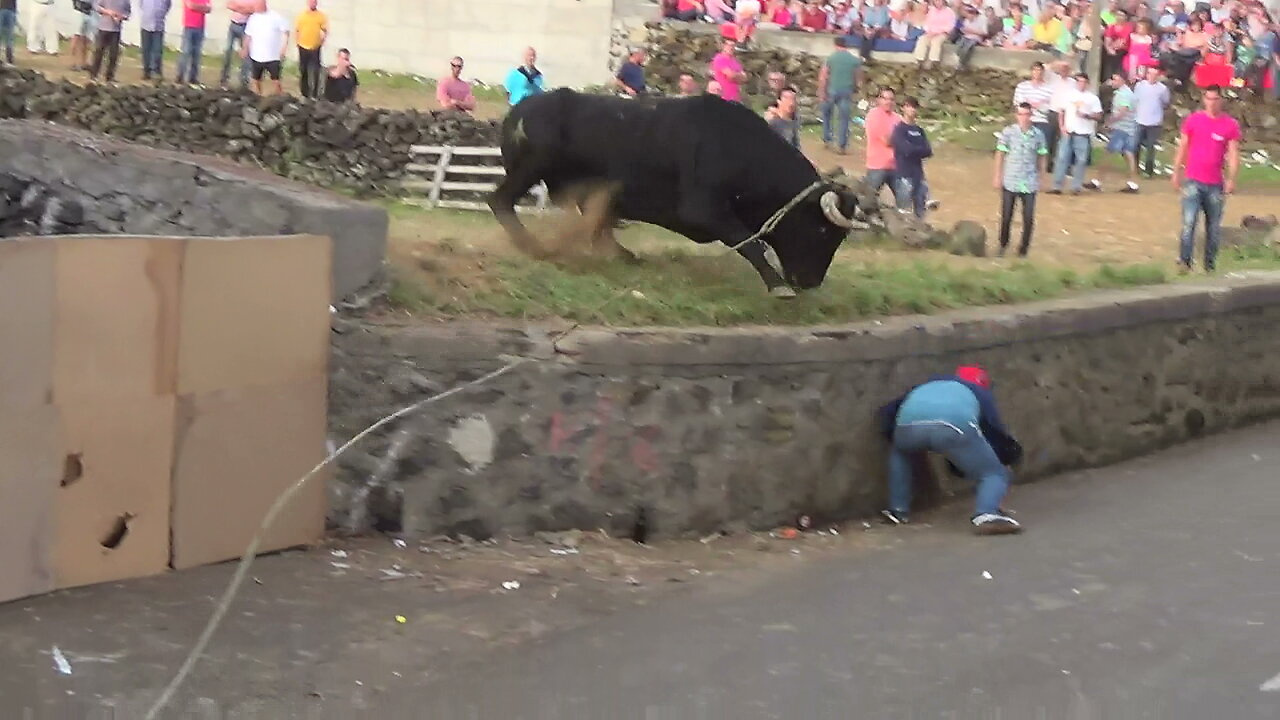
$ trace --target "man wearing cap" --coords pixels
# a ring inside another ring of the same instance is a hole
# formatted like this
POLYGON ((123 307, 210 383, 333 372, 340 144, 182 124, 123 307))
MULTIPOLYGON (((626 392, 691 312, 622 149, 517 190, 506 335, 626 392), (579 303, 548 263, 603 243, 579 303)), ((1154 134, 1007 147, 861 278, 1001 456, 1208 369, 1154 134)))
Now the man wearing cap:
POLYGON ((1006 466, 1019 461, 1023 450, 1002 424, 990 389, 991 381, 985 370, 977 366, 959 366, 953 374, 935 376, 879 410, 879 419, 882 433, 890 443, 889 471, 889 508, 881 512, 888 522, 899 525, 908 522, 913 489, 911 466, 913 456, 928 452, 941 453, 962 474, 977 481, 976 506, 971 522, 976 533, 985 535, 1018 533, 1023 528, 1000 507, 1008 488, 1009 476, 1006 466))

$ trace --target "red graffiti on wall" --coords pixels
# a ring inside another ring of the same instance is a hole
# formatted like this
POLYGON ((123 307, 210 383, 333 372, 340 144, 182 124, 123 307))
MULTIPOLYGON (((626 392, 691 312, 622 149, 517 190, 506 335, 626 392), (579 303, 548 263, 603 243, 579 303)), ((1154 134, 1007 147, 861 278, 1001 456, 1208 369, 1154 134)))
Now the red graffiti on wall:
POLYGON ((583 454, 583 467, 582 478, 598 490, 600 479, 600 471, 608 457, 610 439, 619 436, 619 429, 629 444, 628 458, 635 467, 646 474, 657 473, 661 464, 653 443, 661 436, 661 429, 656 426, 633 426, 615 414, 615 399, 606 395, 600 395, 589 419, 576 424, 559 411, 553 412, 550 419, 548 445, 549 451, 554 454, 569 450, 578 436, 589 432, 590 436, 583 454))

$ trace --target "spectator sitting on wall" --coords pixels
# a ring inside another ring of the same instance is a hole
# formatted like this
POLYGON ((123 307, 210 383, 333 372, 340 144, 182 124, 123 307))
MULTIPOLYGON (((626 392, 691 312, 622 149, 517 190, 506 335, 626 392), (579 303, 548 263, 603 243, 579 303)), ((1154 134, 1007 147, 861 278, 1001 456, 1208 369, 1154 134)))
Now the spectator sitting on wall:
POLYGON ((800 27, 807 32, 824 32, 828 30, 829 26, 829 22, 828 13, 817 1, 806 4, 801 12, 800 27))
POLYGON ((766 80, 769 90, 769 94, 773 100, 780 98, 783 91, 788 88, 786 75, 780 71, 775 70, 768 73, 766 80))
POLYGON ((688 97, 700 94, 697 81, 692 74, 686 73, 680 75, 678 82, 678 94, 682 97, 688 97))
POLYGON ((524 64, 510 71, 507 76, 504 85, 509 97, 509 105, 514 106, 527 97, 531 95, 543 93, 545 86, 544 74, 536 67, 537 54, 535 48, 527 47, 524 52, 524 64))
POLYGON ((326 72, 323 95, 325 100, 336 103, 355 102, 359 84, 358 75, 350 59, 350 50, 343 48, 337 52, 337 62, 326 72))
POLYGON ((640 47, 631 51, 626 59, 619 68, 613 80, 615 86, 619 93, 627 97, 638 97, 645 94, 646 86, 643 65, 646 58, 646 51, 640 47))
POLYGON ((1024 50, 1028 48, 1032 40, 1032 35, 1031 28, 1023 22, 1022 16, 1015 16, 1013 22, 1005 28, 1001 43, 1001 47, 1011 50, 1024 50))
POLYGON ((464 60, 459 56, 454 56, 450 62, 450 74, 438 81, 436 93, 436 101, 442 109, 471 113, 477 104, 470 84, 460 78, 464 65, 464 60))

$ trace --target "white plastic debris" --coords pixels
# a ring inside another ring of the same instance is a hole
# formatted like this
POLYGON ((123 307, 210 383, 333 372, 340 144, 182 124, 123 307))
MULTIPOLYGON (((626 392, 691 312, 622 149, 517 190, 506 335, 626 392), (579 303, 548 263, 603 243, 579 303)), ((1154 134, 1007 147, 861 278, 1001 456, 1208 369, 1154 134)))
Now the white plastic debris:
POLYGON ((348 556, 347 551, 341 550, 332 550, 331 555, 336 558, 347 558, 348 556))
POLYGON ((632 290, 631 295, 636 299, 643 300, 647 299, 645 295, 640 291, 638 290, 632 290))
POLYGON ((402 548, 402 549, 406 547, 406 542, 402 539, 396 538, 392 540, 393 545, 398 548, 402 548))
POLYGON ((576 548, 551 548, 550 551, 552 554, 562 556, 575 555, 579 554, 579 550, 576 548))
POLYGON ((350 565, 346 563, 330 562, 331 566, 336 569, 342 570, 349 569, 350 565))
POLYGON ((628 575, 625 580, 628 585, 634 586, 638 586, 642 583, 638 579, 633 576, 628 575))
POLYGON ((69 663, 58 646, 54 645, 52 649, 52 655, 55 666, 59 673, 65 675, 72 675, 72 669, 69 663))
POLYGON ((988 571, 984 570, 982 573, 982 577, 987 580, 992 580, 993 578, 992 574, 988 571))
POLYGON ((389 580, 402 579, 409 576, 395 567, 390 569, 381 569, 380 571, 383 575, 383 579, 389 580))
POLYGON ((1072 592, 1076 595, 1080 595, 1082 594, 1080 590, 1076 588, 1072 588, 1072 592))
POLYGON ((518 590, 522 585, 517 581, 506 581, 502 583, 503 589, 511 591, 518 590))
POLYGON ((1251 456, 1252 460, 1256 462, 1261 460, 1261 456, 1258 454, 1252 454, 1251 456))

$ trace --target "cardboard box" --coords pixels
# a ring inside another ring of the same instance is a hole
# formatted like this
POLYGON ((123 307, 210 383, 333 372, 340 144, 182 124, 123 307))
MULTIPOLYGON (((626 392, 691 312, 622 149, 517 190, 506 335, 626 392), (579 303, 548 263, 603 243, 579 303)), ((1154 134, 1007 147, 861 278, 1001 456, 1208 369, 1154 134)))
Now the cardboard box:
MULTIPOLYGON (((246 549, 269 508, 279 494, 319 463, 326 455, 327 377, 321 377, 294 383, 222 390, 178 397, 173 466, 172 567, 182 569, 239 557, 246 549)), ((310 544, 320 540, 324 532, 329 468, 313 477, 280 512, 259 551, 263 552, 310 544)))
POLYGON ((24 240, 0 240, 0 318, 0 412, 10 413, 25 408, 47 404, 51 401, 53 352, 55 247, 53 243, 41 240, 28 239, 24 240))
POLYGON ((57 589, 159 574, 167 570, 170 552, 170 485, 175 401, 173 396, 71 404, 59 407, 63 430, 60 455, 64 469, 56 494, 53 560, 55 583, 57 589))
POLYGON ((53 399, 55 404, 96 403, 111 398, 152 397, 174 393, 178 310, 178 285, 184 241, 176 238, 76 237, 50 239, 57 247, 53 399))
POLYGON ((232 239, 198 238, 187 240, 181 287, 181 310, 177 391, 179 395, 201 394, 223 389, 296 382, 327 375, 330 335, 331 241, 325 237, 305 235, 301 236, 232 239))
POLYGON ((56 409, 48 405, 24 408, 19 412, 4 411, 0 416, 0 602, 48 592, 54 589, 54 576, 51 558, 54 523, 54 501, 62 470, 59 454, 59 425, 56 409))

